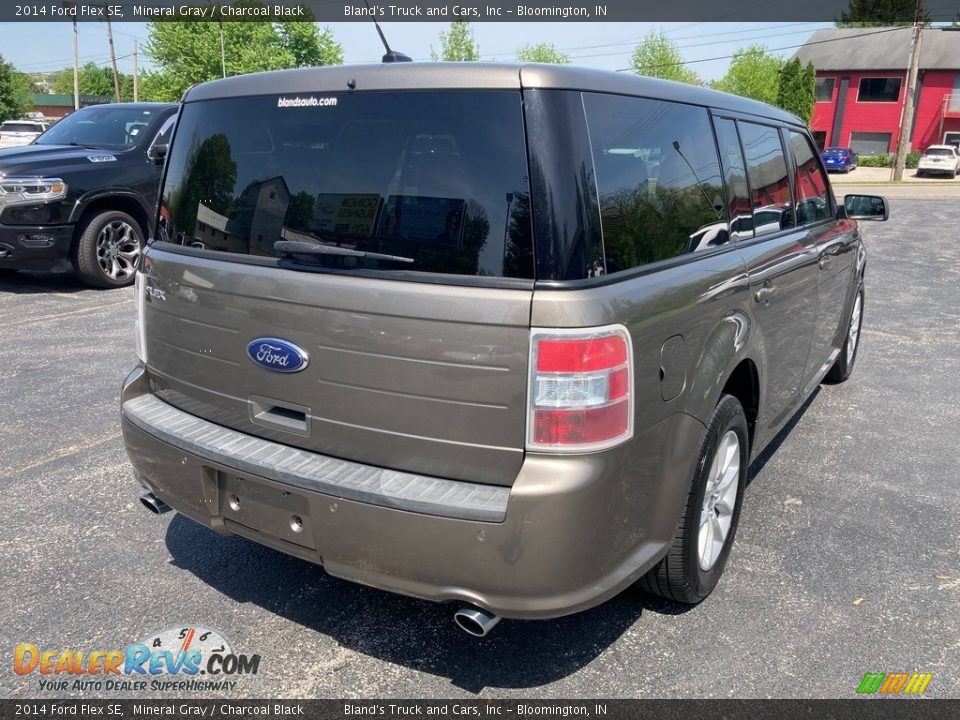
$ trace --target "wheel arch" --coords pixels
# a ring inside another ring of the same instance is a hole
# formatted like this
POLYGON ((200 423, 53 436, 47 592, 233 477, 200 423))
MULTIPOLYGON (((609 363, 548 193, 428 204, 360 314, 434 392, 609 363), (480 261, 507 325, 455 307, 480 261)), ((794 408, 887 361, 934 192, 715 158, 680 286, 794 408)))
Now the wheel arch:
POLYGON ((70 220, 77 225, 77 230, 74 236, 74 245, 82 231, 83 221, 96 213, 107 211, 117 211, 126 213, 136 220, 145 239, 149 236, 150 218, 150 213, 143 200, 134 192, 118 190, 120 191, 105 192, 83 198, 74 207, 70 220))
POLYGON ((737 310, 721 319, 706 342, 692 371, 692 379, 687 404, 687 412, 706 423, 723 394, 729 394, 737 398, 743 407, 747 418, 750 444, 753 448, 761 397, 760 367, 758 363, 749 352, 748 340, 752 329, 751 322, 747 315, 737 310))

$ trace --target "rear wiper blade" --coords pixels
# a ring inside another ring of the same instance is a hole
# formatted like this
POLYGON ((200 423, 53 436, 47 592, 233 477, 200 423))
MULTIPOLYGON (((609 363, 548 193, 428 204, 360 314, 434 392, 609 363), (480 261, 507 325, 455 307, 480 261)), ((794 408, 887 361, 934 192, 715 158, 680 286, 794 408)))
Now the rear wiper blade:
POLYGON ((317 244, 299 241, 289 241, 281 240, 274 243, 274 250, 282 256, 297 255, 328 255, 352 257, 407 263, 416 262, 413 258, 392 255, 373 252, 361 251, 342 247, 317 244))

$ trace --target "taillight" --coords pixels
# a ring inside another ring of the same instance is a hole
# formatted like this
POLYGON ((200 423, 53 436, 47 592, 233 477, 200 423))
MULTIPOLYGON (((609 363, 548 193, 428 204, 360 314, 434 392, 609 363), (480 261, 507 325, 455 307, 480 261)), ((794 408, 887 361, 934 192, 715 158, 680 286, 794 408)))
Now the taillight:
POLYGON ((135 350, 136 356, 141 364, 146 365, 147 360, 144 315, 144 311, 146 286, 146 280, 142 272, 137 271, 135 274, 135 299, 136 317, 134 322, 136 341, 135 350))
POLYGON ((555 452, 580 452, 600 450, 614 446, 630 438, 633 431, 633 369, 631 340, 627 329, 619 324, 597 328, 569 330, 551 329, 533 329, 531 335, 530 379, 526 445, 528 449, 555 452))

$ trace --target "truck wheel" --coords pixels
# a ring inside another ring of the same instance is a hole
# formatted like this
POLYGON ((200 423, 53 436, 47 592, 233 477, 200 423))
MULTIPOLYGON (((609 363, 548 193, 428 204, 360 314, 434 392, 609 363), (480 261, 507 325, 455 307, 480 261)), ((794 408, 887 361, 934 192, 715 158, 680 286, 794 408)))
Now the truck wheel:
POLYGON ((143 234, 137 221, 128 214, 117 211, 104 211, 88 216, 78 230, 79 236, 75 246, 73 261, 76 272, 82 281, 93 287, 114 288, 130 285, 133 281, 137 265, 144 246, 143 234))
POLYGON ((864 289, 861 281, 853 306, 847 334, 839 356, 825 377, 826 382, 839 383, 848 379, 852 373, 858 350, 860 333, 862 326, 862 318, 864 303, 864 289))
POLYGON ((736 532, 746 480, 749 440, 746 417, 740 401, 730 395, 723 395, 713 412, 707 427, 683 517, 665 557, 637 583, 641 589, 668 600, 686 604, 695 604, 707 597, 715 587, 724 569, 736 532))

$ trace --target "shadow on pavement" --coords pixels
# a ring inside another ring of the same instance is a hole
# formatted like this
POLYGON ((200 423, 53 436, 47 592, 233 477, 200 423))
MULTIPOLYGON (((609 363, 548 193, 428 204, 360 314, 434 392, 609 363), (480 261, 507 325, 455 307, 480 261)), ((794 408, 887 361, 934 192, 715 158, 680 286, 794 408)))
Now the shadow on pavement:
POLYGON ((71 293, 95 289, 83 284, 73 273, 45 273, 24 271, 16 272, 4 272, 0 269, 0 293, 8 292, 18 294, 71 293))
POLYGON ((773 456, 801 419, 822 389, 818 386, 784 426, 774 437, 767 446, 748 468, 747 473, 747 488, 750 485, 766 464, 773 456))
MULTIPOLYGON (((530 688, 557 681, 586 666, 637 622, 645 608, 660 608, 656 601, 631 588, 597 608, 563 618, 545 621, 503 621, 487 638, 472 638, 454 625, 452 615, 458 604, 436 604, 369 588, 329 576, 320 567, 237 537, 224 537, 178 514, 169 525, 165 541, 173 563, 238 603, 251 603, 333 639, 346 648, 388 662, 449 679, 455 686, 475 694, 486 688, 530 688)), ((308 634, 298 649, 308 656, 311 650, 308 634)), ((662 612, 675 613, 664 603, 662 612)))

